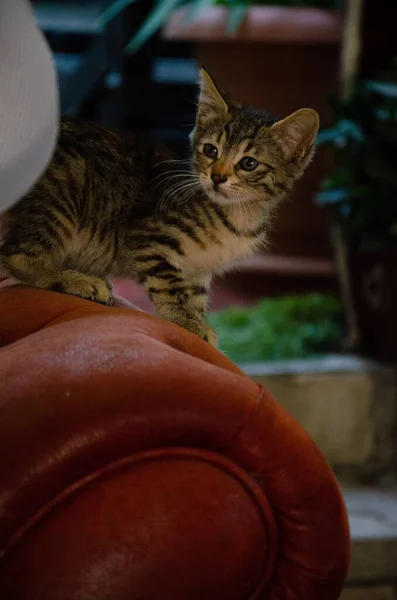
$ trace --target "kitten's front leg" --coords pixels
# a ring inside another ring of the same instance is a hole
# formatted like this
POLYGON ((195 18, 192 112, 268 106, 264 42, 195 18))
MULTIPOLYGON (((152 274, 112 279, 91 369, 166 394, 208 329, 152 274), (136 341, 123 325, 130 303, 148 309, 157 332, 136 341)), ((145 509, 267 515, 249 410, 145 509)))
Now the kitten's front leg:
POLYGON ((206 341, 216 347, 217 345, 217 337, 214 331, 205 321, 205 315, 207 310, 208 296, 208 282, 205 286, 203 282, 191 281, 181 278, 178 273, 178 277, 171 277, 168 279, 152 276, 143 283, 146 292, 155 305, 158 315, 165 319, 183 327, 206 341))
POLYGON ((31 256, 30 254, 22 252, 11 252, 7 255, 0 254, 0 263, 8 273, 23 283, 46 289, 53 290, 76 296, 98 302, 106 305, 111 303, 112 298, 110 282, 101 278, 69 269, 61 269, 50 262, 52 258, 46 255, 31 256))

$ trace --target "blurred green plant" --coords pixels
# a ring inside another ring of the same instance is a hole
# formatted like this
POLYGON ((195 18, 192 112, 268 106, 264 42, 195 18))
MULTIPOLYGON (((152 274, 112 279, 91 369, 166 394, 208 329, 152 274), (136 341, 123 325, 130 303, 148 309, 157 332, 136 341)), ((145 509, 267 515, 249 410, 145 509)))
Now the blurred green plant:
POLYGON ((251 307, 231 307, 218 312, 209 313, 209 321, 218 334, 220 347, 230 359, 236 362, 243 363, 309 357, 340 350, 342 333, 342 309, 340 301, 332 296, 317 293, 316 294, 289 296, 273 299, 264 299, 258 305, 251 307))
MULTIPOLYGON (((230 10, 227 26, 227 32, 231 34, 235 33, 242 22, 247 9, 252 5, 296 7, 314 7, 328 9, 337 9, 341 8, 343 0, 249 0, 158 0, 127 48, 129 52, 139 49, 145 43, 166 23, 173 11, 184 6, 188 8, 186 18, 187 22, 191 22, 206 8, 217 5, 227 6, 230 10)), ((109 6, 102 17, 109 20, 128 6, 140 0, 115 0, 109 6)))
POLYGON ((385 81, 359 82, 348 101, 344 102, 332 100, 331 104, 336 121, 334 126, 319 133, 317 145, 330 147, 335 166, 330 176, 323 183, 321 191, 316 198, 316 203, 330 206, 333 219, 339 223, 346 242, 353 248, 368 247, 386 247, 395 245, 397 241, 397 68, 385 81))

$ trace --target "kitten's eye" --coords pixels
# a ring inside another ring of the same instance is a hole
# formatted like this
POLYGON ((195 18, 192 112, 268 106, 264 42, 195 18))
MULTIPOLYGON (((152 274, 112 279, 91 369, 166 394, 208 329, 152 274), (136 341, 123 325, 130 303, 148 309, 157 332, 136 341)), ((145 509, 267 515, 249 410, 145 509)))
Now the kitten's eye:
POLYGON ((204 145, 203 150, 204 154, 208 157, 214 159, 216 159, 218 155, 218 149, 213 145, 208 143, 204 145))
POLYGON ((240 168, 247 171, 253 171, 258 165, 259 164, 257 160, 251 157, 247 156, 247 157, 242 158, 240 162, 239 163, 240 168))

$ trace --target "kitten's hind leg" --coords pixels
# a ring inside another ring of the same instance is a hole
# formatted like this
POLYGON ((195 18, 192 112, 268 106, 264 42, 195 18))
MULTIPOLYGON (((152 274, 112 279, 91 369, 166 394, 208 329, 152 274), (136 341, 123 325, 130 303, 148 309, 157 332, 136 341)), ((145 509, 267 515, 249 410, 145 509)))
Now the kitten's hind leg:
POLYGON ((5 252, 1 248, 0 255, 0 263, 9 274, 22 282, 37 287, 57 291, 68 294, 95 301, 102 304, 112 304, 111 284, 103 279, 74 270, 68 269, 61 269, 53 264, 48 256, 31 254, 22 250, 14 252, 5 252))
POLYGON ((88 269, 84 268, 84 273, 80 271, 79 256, 79 245, 76 246, 79 227, 78 206, 80 201, 74 201, 65 186, 61 183, 62 178, 53 177, 50 172, 31 192, 4 215, 2 239, 0 245, 0 263, 8 273, 23 283, 41 288, 59 291, 106 304, 111 303, 111 293, 109 284, 103 280, 86 273, 88 269), (73 266, 75 270, 69 269, 68 259, 71 255, 75 256, 73 266))

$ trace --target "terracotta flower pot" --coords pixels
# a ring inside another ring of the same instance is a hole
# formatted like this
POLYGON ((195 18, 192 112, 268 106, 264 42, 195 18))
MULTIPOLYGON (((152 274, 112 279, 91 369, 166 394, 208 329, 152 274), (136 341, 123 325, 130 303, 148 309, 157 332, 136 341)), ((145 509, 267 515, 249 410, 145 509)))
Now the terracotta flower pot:
MULTIPOLYGON (((262 6, 254 6, 248 9, 244 21, 235 35, 231 35, 226 32, 228 9, 220 6, 204 9, 192 23, 186 23, 186 8, 175 12, 164 28, 163 35, 167 40, 186 40, 194 42, 197 59, 238 102, 264 109, 281 117, 303 107, 313 107, 318 111, 323 125, 329 124, 327 101, 330 94, 337 91, 341 32, 341 15, 336 12, 315 9, 262 6)), ((319 153, 313 165, 297 188, 292 200, 284 204, 273 232, 272 253, 295 256, 331 257, 327 215, 314 205, 313 198, 321 180, 328 170, 323 156, 319 153)))

